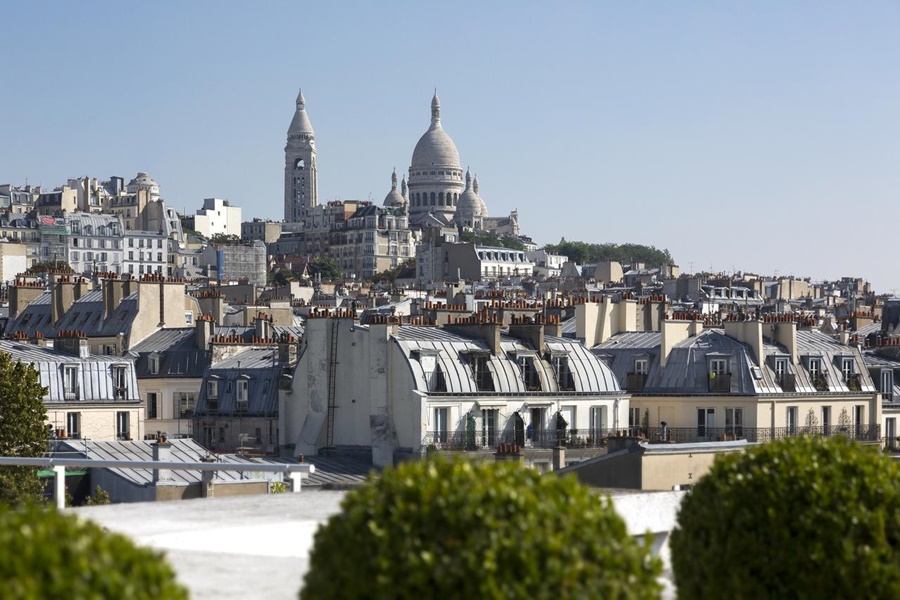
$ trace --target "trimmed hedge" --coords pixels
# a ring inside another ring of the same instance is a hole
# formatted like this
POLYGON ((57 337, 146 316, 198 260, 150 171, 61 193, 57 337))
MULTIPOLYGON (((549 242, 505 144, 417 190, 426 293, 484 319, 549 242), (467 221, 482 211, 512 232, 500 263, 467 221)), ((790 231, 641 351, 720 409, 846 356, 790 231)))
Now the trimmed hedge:
POLYGON ((349 492, 342 503, 342 512, 332 517, 317 533, 300 599, 427 598, 517 599, 602 598, 640 599, 658 597, 661 587, 657 580, 660 569, 659 559, 651 558, 648 539, 643 544, 632 538, 609 500, 594 494, 571 477, 542 476, 515 463, 473 463, 460 459, 451 462, 437 458, 405 463, 369 480, 363 487, 349 492))
POLYGON ((51 509, 34 505, 18 509, 0 508, 0 590, 3 598, 17 600, 50 598, 85 599, 126 598, 140 600, 187 599, 187 591, 176 582, 173 570, 159 552, 137 546, 123 535, 107 532, 94 523, 51 509))
POLYGON ((762 445, 741 453, 720 456, 683 501, 670 542, 672 563, 679 598, 900 598, 900 472, 891 460, 880 453, 842 438, 797 437, 762 445))

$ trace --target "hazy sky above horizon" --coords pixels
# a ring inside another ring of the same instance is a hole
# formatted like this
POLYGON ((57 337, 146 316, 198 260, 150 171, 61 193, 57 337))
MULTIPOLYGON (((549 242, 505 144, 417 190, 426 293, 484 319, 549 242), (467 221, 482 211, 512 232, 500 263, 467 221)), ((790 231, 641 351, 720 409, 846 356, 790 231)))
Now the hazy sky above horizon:
POLYGON ((476 172, 492 217, 518 209, 522 231, 541 244, 567 239, 594 242, 635 242, 668 249, 684 272, 704 270, 806 276, 815 280, 854 276, 870 280, 881 294, 900 290, 897 262, 900 218, 900 2, 509 2, 207 2, 98 3, 8 2, 1 6, 0 183, 62 185, 69 177, 150 174, 160 183, 162 196, 180 211, 194 212, 206 197, 223 197, 242 207, 244 219, 283 217, 283 147, 300 86, 317 136, 320 200, 367 199, 380 203, 390 188, 390 172, 406 173, 415 143, 429 125, 431 95, 436 86, 442 102, 442 123, 459 148, 462 164, 476 172))

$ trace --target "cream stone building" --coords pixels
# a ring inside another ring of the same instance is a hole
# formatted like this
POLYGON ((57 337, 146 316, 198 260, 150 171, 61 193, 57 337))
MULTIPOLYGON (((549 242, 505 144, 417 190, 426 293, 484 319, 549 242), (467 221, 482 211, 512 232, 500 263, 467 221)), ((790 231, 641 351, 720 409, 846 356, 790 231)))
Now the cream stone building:
POLYGON ((418 456, 430 449, 440 451, 494 452, 504 443, 535 450, 529 461, 549 463, 549 448, 564 443, 582 448, 599 448, 603 439, 619 428, 628 416, 629 399, 607 367, 578 342, 544 333, 546 326, 536 322, 511 324, 507 329, 494 320, 482 322, 474 318, 441 327, 404 324, 383 316, 364 326, 350 312, 310 313, 290 393, 282 397, 279 413, 282 451, 307 456, 329 449, 366 449, 377 466, 392 465, 395 455, 418 456))
POLYGON ((881 439, 882 408, 880 394, 872 381, 859 350, 812 329, 812 324, 780 316, 760 320, 751 318, 727 320, 721 328, 705 328, 703 318, 696 315, 682 319, 661 321, 659 331, 621 328, 622 322, 633 322, 628 316, 628 305, 609 302, 580 304, 575 317, 580 319, 578 332, 598 357, 608 364, 627 391, 633 393, 628 424, 632 434, 648 437, 650 441, 687 442, 744 439, 755 442, 802 434, 845 435, 862 441, 877 442, 881 439))

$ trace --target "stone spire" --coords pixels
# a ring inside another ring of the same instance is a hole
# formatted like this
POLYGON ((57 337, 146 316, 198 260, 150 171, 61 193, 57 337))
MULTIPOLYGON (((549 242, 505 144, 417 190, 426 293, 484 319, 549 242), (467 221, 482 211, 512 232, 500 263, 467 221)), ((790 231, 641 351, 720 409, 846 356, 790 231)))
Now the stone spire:
POLYGON ((312 142, 314 137, 314 131, 309 118, 306 112, 305 105, 305 99, 301 89, 298 94, 296 101, 296 110, 288 131, 288 138, 302 138, 312 142))
POLYGON ((408 188, 407 184, 406 177, 404 174, 401 181, 401 195, 403 196, 405 200, 408 200, 408 188))
POLYGON ((465 190, 469 190, 472 186, 472 176, 469 168, 467 166, 466 175, 466 181, 465 190))
POLYGON ((479 193, 479 185, 477 177, 477 175, 475 175, 472 183, 472 187, 473 191, 477 194, 479 193))
POLYGON ((435 88, 435 92, 432 101, 431 105, 432 117, 432 127, 440 126, 440 109, 441 111, 440 102, 435 88))
POLYGON ((396 191, 398 182, 396 168, 394 167, 391 180, 392 180, 392 191, 396 191))

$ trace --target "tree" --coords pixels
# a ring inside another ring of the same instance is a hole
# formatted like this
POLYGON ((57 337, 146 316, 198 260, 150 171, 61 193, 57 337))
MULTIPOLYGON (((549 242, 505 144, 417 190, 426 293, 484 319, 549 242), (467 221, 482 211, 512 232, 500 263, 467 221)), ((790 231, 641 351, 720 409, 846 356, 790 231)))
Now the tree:
POLYGON ((240 237, 236 235, 232 234, 217 233, 213 235, 209 238, 209 242, 215 244, 219 244, 232 245, 240 243, 241 241, 240 237))
POLYGON ((831 438, 802 436, 769 443, 740 453, 718 456, 712 467, 683 501, 670 541, 672 563, 679 598, 900 598, 900 469, 885 455, 839 436, 831 438))
POLYGON ((50 271, 60 271, 68 273, 75 273, 67 261, 61 260, 56 261, 52 261, 40 262, 33 265, 26 270, 26 274, 33 274, 46 273, 50 271))
POLYGON ((319 276, 323 279, 337 280, 341 280, 341 270, 337 263, 332 259, 328 257, 318 257, 309 261, 308 266, 308 270, 312 278, 319 276))
POLYGON ((544 247, 547 252, 566 256, 572 261, 580 264, 604 261, 615 261, 624 264, 630 264, 634 262, 642 262, 652 268, 674 265, 674 261, 667 249, 659 250, 653 246, 648 246, 627 243, 619 245, 611 243, 593 244, 576 241, 568 241, 563 237, 558 244, 549 244, 544 247))
POLYGON ((660 561, 650 556, 649 540, 640 543, 628 534, 623 520, 616 514, 609 500, 594 494, 572 477, 542 476, 515 463, 472 463, 459 458, 452 462, 436 457, 402 464, 370 479, 364 486, 346 494, 341 511, 317 532, 300 598, 340 598, 351 600, 366 598, 416 599, 421 598, 553 599, 560 598, 658 598, 660 561))
POLYGON ((123 535, 108 532, 92 522, 45 507, 33 505, 15 510, 8 507, 0 507, 0 579, 3 583, 3 598, 18 600, 41 598, 75 598, 186 599, 187 591, 177 583, 172 568, 158 551, 139 547, 123 535))
MULTIPOLYGON (((40 385, 38 372, 30 365, 26 365, 19 361, 14 362, 9 354, 0 352, 0 456, 39 457, 47 450, 48 432, 46 424, 46 412, 43 400, 47 390, 40 385)), ((19 504, 40 498, 43 486, 37 476, 37 469, 30 467, 1 467, 0 472, 0 503, 19 504)))
POLYGON ((514 236, 506 235, 501 235, 493 232, 482 230, 468 230, 462 232, 460 236, 460 241, 470 243, 474 243, 485 246, 502 247, 518 250, 526 250, 523 242, 514 236))

